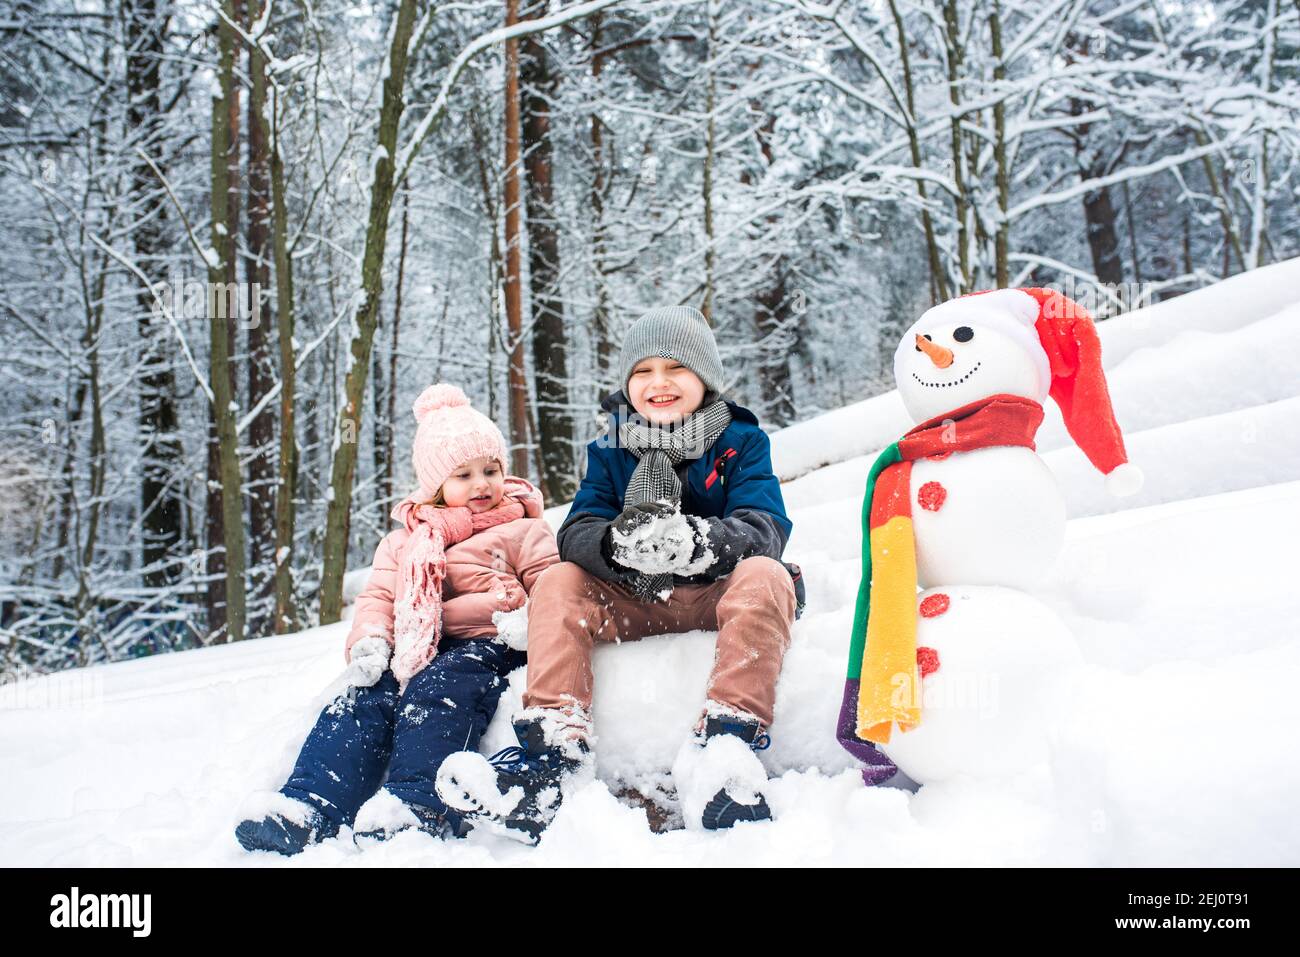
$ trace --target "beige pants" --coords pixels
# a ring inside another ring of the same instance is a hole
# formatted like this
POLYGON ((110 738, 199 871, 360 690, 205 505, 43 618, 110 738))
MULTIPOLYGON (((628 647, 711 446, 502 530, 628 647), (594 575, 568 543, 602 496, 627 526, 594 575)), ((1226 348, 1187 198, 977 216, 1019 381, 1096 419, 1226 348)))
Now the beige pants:
POLYGON ((523 706, 590 711, 593 690, 592 651, 595 641, 627 641, 658 634, 717 629, 716 655, 707 690, 707 699, 759 718, 765 728, 771 724, 777 680, 795 616, 796 596, 789 571, 779 562, 763 555, 742 559, 729 576, 704 585, 677 585, 667 602, 641 602, 629 588, 597 578, 572 561, 553 564, 537 580, 529 599, 528 680, 523 706))

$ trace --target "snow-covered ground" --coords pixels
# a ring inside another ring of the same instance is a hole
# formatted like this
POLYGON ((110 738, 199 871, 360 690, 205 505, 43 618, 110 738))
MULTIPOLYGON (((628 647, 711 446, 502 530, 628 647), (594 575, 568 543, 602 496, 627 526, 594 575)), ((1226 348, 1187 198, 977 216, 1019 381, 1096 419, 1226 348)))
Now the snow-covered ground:
MULTIPOLYGON (((774 457, 795 528, 786 556, 805 568, 810 604, 796 627, 780 690, 768 764, 775 821, 716 834, 650 832, 643 810, 623 804, 599 781, 569 798, 538 849, 480 834, 445 844, 415 833, 361 853, 345 835, 291 859, 242 853, 231 832, 253 793, 278 787, 341 664, 346 623, 285 636, 59 674, 0 687, 0 865, 300 865, 833 864, 1300 865, 1300 768, 1292 735, 1300 723, 1300 605, 1294 542, 1300 541, 1300 353, 1300 260, 1292 260, 1102 325, 1113 401, 1132 457, 1147 473, 1147 487, 1135 499, 1111 500, 1051 408, 1038 443, 1062 484, 1073 517, 1061 559, 1040 595, 1072 629, 1083 655, 1069 719, 1059 730, 1051 762, 995 780, 867 789, 832 735, 859 575, 861 489, 874 452, 909 427, 899 399, 891 392, 773 434, 774 457)), ((596 658, 599 773, 604 782, 644 781, 668 766, 699 705, 712 655, 712 635, 694 632, 599 649, 596 658)), ((524 675, 520 669, 484 742, 485 752, 513 743, 507 722, 524 675)), ((568 508, 547 512, 556 526, 568 508)))

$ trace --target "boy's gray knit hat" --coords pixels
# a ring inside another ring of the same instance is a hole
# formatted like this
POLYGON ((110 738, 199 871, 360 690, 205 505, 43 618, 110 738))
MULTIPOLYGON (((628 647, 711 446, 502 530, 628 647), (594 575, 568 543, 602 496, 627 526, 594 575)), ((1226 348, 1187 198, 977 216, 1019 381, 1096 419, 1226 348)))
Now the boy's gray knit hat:
POLYGON ((701 312, 689 306, 668 306, 653 309, 641 316, 630 328, 624 338, 619 363, 621 386, 625 391, 634 367, 645 358, 655 356, 676 360, 691 369, 711 392, 722 393, 723 370, 714 334, 701 312))

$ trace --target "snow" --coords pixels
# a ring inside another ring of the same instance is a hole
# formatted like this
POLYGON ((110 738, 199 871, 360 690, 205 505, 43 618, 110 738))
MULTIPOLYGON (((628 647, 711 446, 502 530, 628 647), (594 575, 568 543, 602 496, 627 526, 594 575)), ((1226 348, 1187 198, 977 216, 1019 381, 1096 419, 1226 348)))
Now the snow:
POLYGON ((396 830, 403 827, 418 827, 420 822, 408 805, 395 795, 385 789, 381 788, 359 809, 354 824, 356 833, 396 830))
POLYGON ((521 607, 508 612, 494 611, 492 615, 492 619, 497 628, 498 639, 514 650, 527 651, 527 635, 528 619, 527 602, 521 607))
POLYGON ((1300 449, 1300 397, 1138 432, 1125 437, 1130 459, 1142 468, 1146 478, 1141 492, 1118 500, 1107 494, 1104 481, 1075 448, 1060 448, 1043 456, 1063 486, 1070 516, 1083 516, 1283 482, 1299 477, 1295 450, 1300 449))
MULTIPOLYGON (((536 849, 483 832, 445 843, 418 832, 358 851, 347 833, 291 859, 239 850, 232 828, 254 802, 279 786, 339 675, 348 624, 0 684, 0 738, 8 785, 0 795, 0 864, 35 866, 241 865, 246 866, 909 865, 1280 866, 1300 864, 1300 771, 1291 737, 1300 720, 1300 592, 1295 587, 1294 541, 1300 540, 1300 382, 1294 372, 1300 315, 1294 304, 1300 260, 1291 260, 1100 325, 1112 394, 1131 457, 1148 475, 1139 495, 1117 500, 1065 436, 1052 409, 1039 444, 1066 497, 1069 515, 1061 557, 1034 594, 1072 633, 1080 658, 1067 668, 1070 693, 1042 759, 991 781, 959 776, 915 789, 907 780, 869 790, 833 735, 859 573, 861 488, 873 454, 909 427, 899 396, 890 392, 772 434, 772 445, 794 529, 785 557, 803 567, 809 599, 785 661, 769 748, 761 753, 774 820, 719 833, 650 831, 644 810, 614 797, 621 784, 658 789, 698 717, 713 652, 713 635, 695 632, 597 648, 594 710, 596 777, 568 797, 536 849)), ((484 754, 515 743, 509 724, 525 676, 518 670, 480 748, 484 754)), ((346 595, 355 595, 364 571, 346 577, 346 595)), ((546 512, 556 526, 568 508, 546 512)))

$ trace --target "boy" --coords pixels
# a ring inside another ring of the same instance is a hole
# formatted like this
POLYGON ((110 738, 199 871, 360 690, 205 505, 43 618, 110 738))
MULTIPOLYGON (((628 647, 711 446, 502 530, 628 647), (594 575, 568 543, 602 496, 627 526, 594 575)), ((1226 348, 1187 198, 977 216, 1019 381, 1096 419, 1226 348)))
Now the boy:
POLYGON ((723 372, 713 332, 698 310, 681 306, 654 309, 629 329, 620 358, 621 391, 608 395, 600 406, 610 414, 607 434, 588 444, 587 471, 558 537, 560 560, 541 575, 530 596, 528 687, 514 725, 521 746, 494 757, 491 775, 479 755, 465 754, 440 774, 438 787, 445 800, 518 839, 536 841, 558 806, 564 781, 591 766, 592 647, 595 641, 624 641, 697 629, 718 630, 717 651, 702 716, 674 763, 673 776, 688 826, 712 829, 771 816, 762 788, 768 778, 752 749, 766 748, 778 677, 798 605, 795 568, 779 561, 792 528, 771 463, 769 441, 751 412, 720 397, 723 372))

